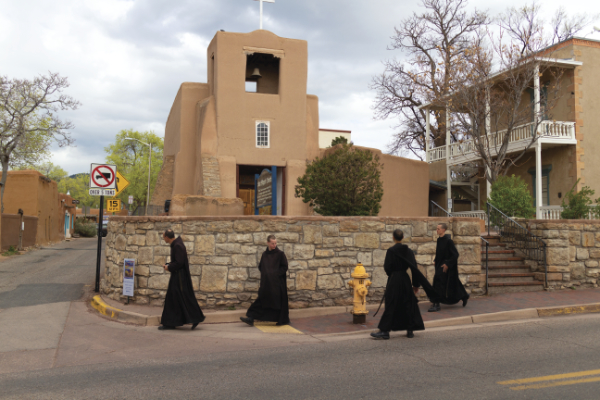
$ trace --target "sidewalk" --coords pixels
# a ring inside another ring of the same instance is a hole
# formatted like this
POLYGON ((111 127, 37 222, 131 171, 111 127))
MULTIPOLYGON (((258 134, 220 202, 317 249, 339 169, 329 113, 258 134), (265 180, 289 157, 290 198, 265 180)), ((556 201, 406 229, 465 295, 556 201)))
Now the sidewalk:
MULTIPOLYGON (((600 288, 594 289, 571 290, 496 294, 488 297, 484 296, 470 299, 466 307, 462 307, 462 303, 450 306, 443 305, 440 312, 430 313, 426 311, 430 306, 430 302, 421 302, 419 305, 426 328, 544 317, 582 313, 600 312, 600 288)), ((378 305, 369 305, 369 313, 366 324, 356 325, 352 323, 351 306, 290 310, 291 327, 302 333, 310 335, 331 334, 340 334, 364 331, 368 332, 376 330, 383 308, 374 319, 373 315, 378 305)), ((96 295, 96 305, 92 304, 95 309, 106 316, 122 321, 151 326, 158 325, 162 307, 136 305, 124 305, 116 301, 103 299, 99 300, 96 295)), ((238 322, 240 316, 245 315, 245 310, 225 311, 205 310, 206 319, 205 323, 219 323, 238 322)))

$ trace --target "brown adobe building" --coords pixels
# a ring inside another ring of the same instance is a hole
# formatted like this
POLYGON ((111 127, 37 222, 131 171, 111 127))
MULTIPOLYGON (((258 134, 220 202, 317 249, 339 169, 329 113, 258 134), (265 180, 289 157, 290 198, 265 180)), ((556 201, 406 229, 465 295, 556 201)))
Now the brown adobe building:
MULTIPOLYGON (((305 174, 306 162, 325 154, 323 143, 331 140, 323 135, 350 137, 350 132, 319 129, 318 97, 307 93, 308 65, 308 46, 306 41, 283 38, 263 29, 247 33, 217 32, 207 49, 208 72, 207 83, 183 83, 178 92, 166 123, 163 166, 158 178, 151 204, 161 207, 166 200, 192 201, 199 205, 193 210, 171 209, 171 215, 253 214, 254 177, 264 169, 275 167, 277 176, 277 215, 308 215, 313 212, 293 193, 297 178, 305 174), (244 199, 245 205, 235 199, 244 199)), ((382 175, 385 191, 379 216, 426 216, 428 205, 429 169, 427 163, 383 154, 377 149, 368 149, 378 155, 384 167, 382 175)))

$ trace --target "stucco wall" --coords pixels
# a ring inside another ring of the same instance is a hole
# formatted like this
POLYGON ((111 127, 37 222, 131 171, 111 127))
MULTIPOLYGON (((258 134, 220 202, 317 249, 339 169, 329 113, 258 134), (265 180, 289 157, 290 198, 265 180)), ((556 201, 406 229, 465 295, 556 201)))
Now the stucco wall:
MULTIPOLYGON (((2 214, 1 219, 1 246, 2 250, 6 250, 11 246, 18 247, 20 227, 21 223, 21 216, 18 214, 2 214)), ((34 246, 36 245, 38 218, 31 216, 24 216, 24 227, 22 243, 23 248, 34 246)))
POLYGON ((260 276, 257 266, 261 254, 266 248, 266 239, 269 234, 276 234, 279 248, 286 253, 289 263, 287 282, 291 308, 313 307, 351 304, 352 296, 347 283, 357 262, 363 263, 373 283, 369 291, 369 302, 381 300, 387 278, 382 268, 386 249, 393 245, 392 236, 393 229, 401 229, 405 234, 404 242, 414 251, 420 270, 432 281, 434 273, 435 230, 438 223, 446 222, 460 253, 459 264, 460 277, 469 292, 476 295, 484 292, 485 276, 481 268, 481 253, 479 220, 470 218, 443 218, 317 217, 251 217, 111 217, 106 240, 106 264, 101 290, 115 300, 122 295, 122 267, 124 258, 136 258, 136 284, 134 301, 141 303, 163 304, 169 277, 162 267, 171 248, 162 241, 162 233, 169 227, 182 238, 188 251, 192 279, 197 298, 201 306, 209 308, 232 306, 248 307, 257 294, 260 276))

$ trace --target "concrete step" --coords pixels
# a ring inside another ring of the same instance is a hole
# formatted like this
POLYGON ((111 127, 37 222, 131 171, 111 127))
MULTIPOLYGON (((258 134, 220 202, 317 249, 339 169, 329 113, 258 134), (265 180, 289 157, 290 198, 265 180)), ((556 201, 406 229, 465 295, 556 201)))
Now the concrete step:
POLYGON ((505 284, 499 285, 497 284, 493 286, 490 284, 488 291, 489 294, 508 293, 528 292, 539 291, 543 291, 544 289, 543 282, 534 281, 532 282, 523 282, 526 284, 520 285, 511 284, 503 285, 505 284))
POLYGON ((498 273, 494 272, 496 273, 489 273, 488 276, 490 278, 503 278, 524 277, 534 277, 535 273, 530 272, 524 273, 518 272, 520 273, 498 273))
MULTIPOLYGON (((518 286, 522 285, 528 282, 540 282, 535 280, 534 274, 514 274, 518 276, 508 277, 494 277, 488 276, 489 280, 488 281, 489 284, 508 284, 506 285, 511 286, 514 284, 518 286)), ((510 275, 508 274, 502 274, 505 275, 510 275)))
MULTIPOLYGON (((492 258, 490 257, 488 261, 488 265, 490 266, 505 265, 522 265, 524 260, 523 258, 517 257, 492 258)), ((481 266, 485 266, 486 261, 484 257, 481 261, 481 266)))
MULTIPOLYGON (((515 266, 510 266, 488 267, 488 275, 495 274, 516 274, 527 273, 525 274, 533 273, 528 265, 519 265, 515 266)), ((485 271, 485 266, 483 266, 481 270, 485 271)))

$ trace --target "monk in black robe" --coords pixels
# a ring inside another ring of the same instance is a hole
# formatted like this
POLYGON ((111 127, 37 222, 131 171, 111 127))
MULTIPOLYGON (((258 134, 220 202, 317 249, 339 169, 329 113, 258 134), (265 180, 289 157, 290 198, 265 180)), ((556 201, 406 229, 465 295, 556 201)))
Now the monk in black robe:
POLYGON ((432 300, 432 307, 427 311, 432 312, 440 311, 440 303, 451 305, 455 304, 462 300, 463 302, 463 307, 466 306, 469 296, 459 278, 458 267, 458 262, 459 254, 450 235, 445 233, 447 229, 447 224, 439 224, 436 231, 439 236, 437 240, 436 255, 434 260, 435 268, 435 273, 433 287, 436 293, 436 298, 432 300))
POLYGON ((385 309, 378 326, 379 332, 370 334, 376 339, 389 339, 389 332, 406 330, 408 339, 414 337, 413 331, 425 329, 418 305, 416 295, 421 285, 429 296, 434 292, 432 287, 418 268, 413 251, 405 245, 400 243, 403 238, 403 232, 399 229, 392 232, 395 245, 388 249, 386 255, 384 263, 384 270, 388 276, 388 280, 384 296, 385 300, 385 309), (412 276, 412 282, 407 272, 410 268, 412 276))
POLYGON ((196 328, 198 324, 204 321, 205 317, 195 297, 190 272, 186 248, 181 238, 175 238, 174 232, 169 229, 164 233, 163 237, 164 241, 170 244, 171 248, 170 262, 162 267, 171 274, 165 299, 164 307, 161 319, 161 326, 157 329, 162 330, 170 329, 187 324, 192 324, 192 330, 196 328))
POLYGON ((275 322, 279 325, 285 325, 290 323, 289 316, 288 300, 286 278, 288 267, 288 262, 285 253, 277 248, 277 241, 274 235, 269 235, 267 239, 267 250, 263 253, 258 267, 261 275, 258 297, 249 308, 245 317, 239 318, 250 326, 254 325, 254 320, 275 322))

